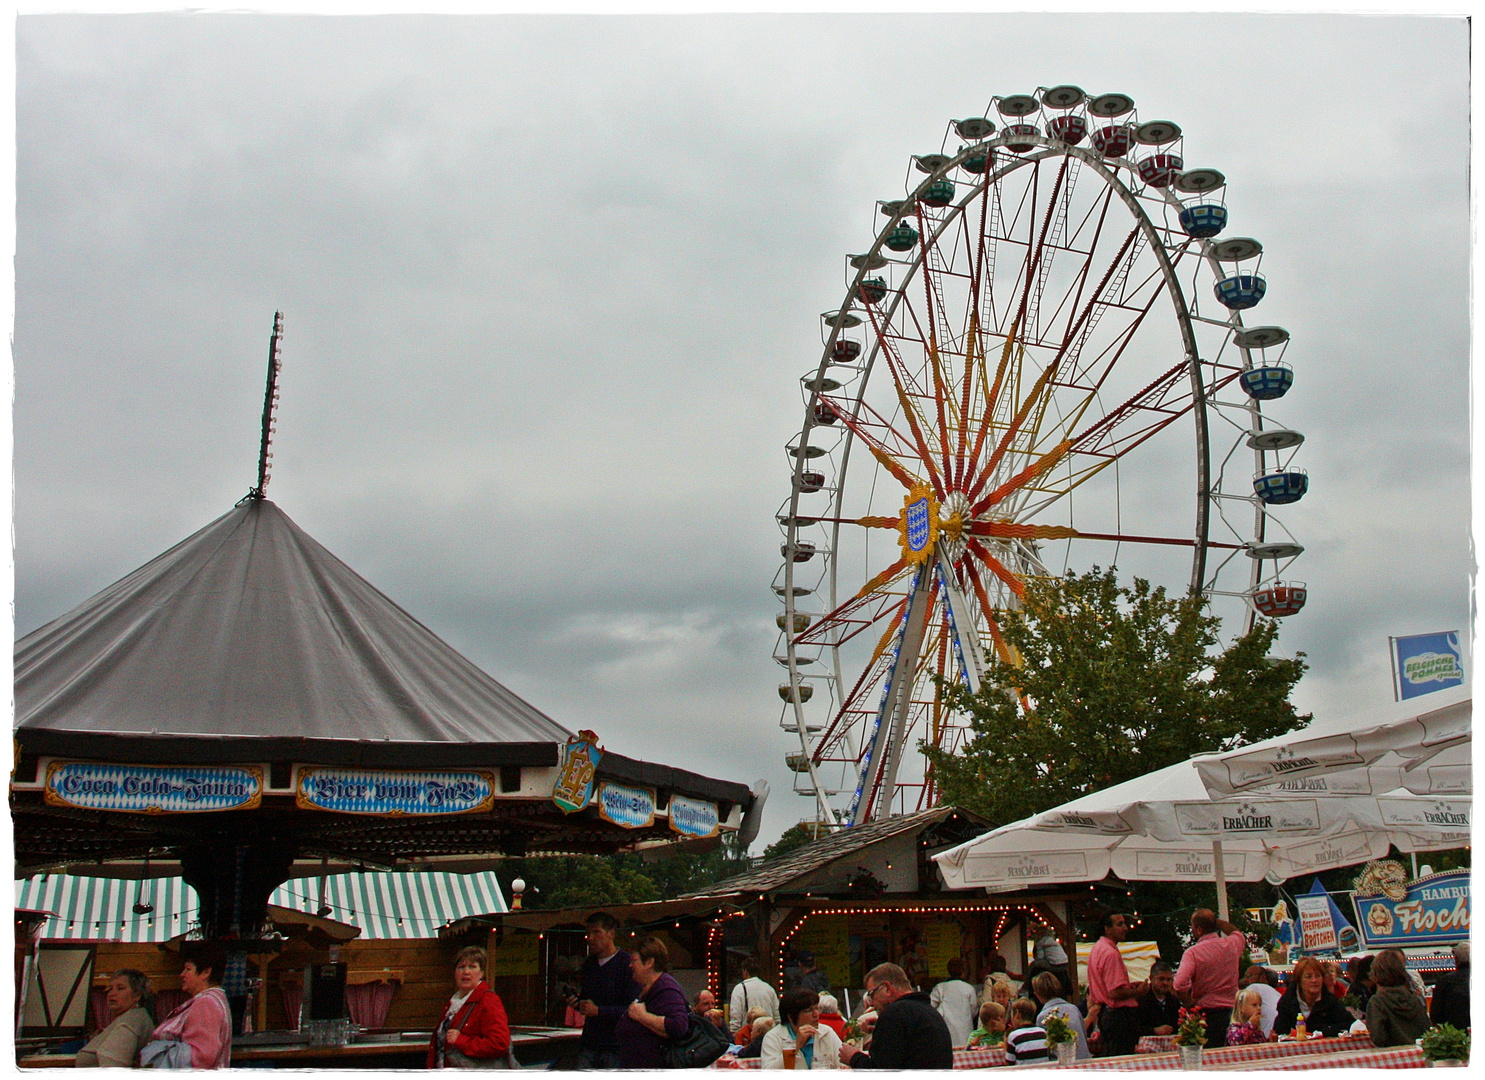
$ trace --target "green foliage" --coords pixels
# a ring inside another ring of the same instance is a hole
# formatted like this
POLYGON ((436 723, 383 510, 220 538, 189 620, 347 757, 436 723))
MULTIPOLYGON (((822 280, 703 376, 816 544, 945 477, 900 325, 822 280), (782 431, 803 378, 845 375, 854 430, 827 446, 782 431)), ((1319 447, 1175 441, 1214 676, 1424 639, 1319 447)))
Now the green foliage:
POLYGON ((1129 588, 1118 585, 1113 572, 1095 569, 1085 574, 1029 581, 1022 609, 1005 616, 1003 639, 1022 662, 1015 666, 992 652, 980 693, 972 696, 961 683, 943 686, 948 704, 972 717, 969 743, 953 754, 925 746, 944 803, 962 806, 1001 825, 1186 759, 1194 753, 1227 749, 1286 732, 1310 720, 1297 714, 1287 698, 1306 668, 1302 653, 1292 660, 1269 659, 1278 623, 1261 619, 1250 633, 1224 649, 1219 648, 1218 619, 1207 613, 1201 597, 1172 597, 1138 577, 1129 588))
POLYGON ((766 847, 763 858, 766 863, 812 842, 815 838, 815 832, 812 827, 814 823, 808 822, 801 822, 784 831, 774 843, 766 847))
POLYGON ((1182 1046, 1203 1046, 1207 1040, 1207 1024, 1204 1011, 1198 1008, 1183 1008, 1178 1012, 1178 1024, 1174 1039, 1175 1044, 1182 1046))
POLYGON ((1046 1017, 1042 1024, 1048 1045, 1053 1046, 1076 1041, 1076 1035, 1061 1011, 1055 1010, 1046 1017))
POLYGON ((1421 1048, 1426 1059, 1430 1061, 1454 1060, 1465 1062, 1469 1060, 1470 1046, 1470 1035, 1446 1023, 1431 1027, 1421 1038, 1421 1048))
POLYGON ((599 907, 646 902, 660 898, 659 890, 654 881, 640 870, 621 861, 625 857, 564 856, 560 857, 537 857, 504 860, 499 867, 501 884, 509 896, 510 881, 518 877, 526 879, 527 887, 523 902, 527 909, 552 909, 572 907, 599 907))
POLYGON ((533 857, 503 860, 499 867, 499 879, 508 897, 512 879, 523 877, 528 884, 523 903, 529 909, 617 906, 673 898, 744 871, 748 865, 745 853, 729 834, 716 849, 699 855, 691 851, 667 853, 647 862, 640 855, 533 857))

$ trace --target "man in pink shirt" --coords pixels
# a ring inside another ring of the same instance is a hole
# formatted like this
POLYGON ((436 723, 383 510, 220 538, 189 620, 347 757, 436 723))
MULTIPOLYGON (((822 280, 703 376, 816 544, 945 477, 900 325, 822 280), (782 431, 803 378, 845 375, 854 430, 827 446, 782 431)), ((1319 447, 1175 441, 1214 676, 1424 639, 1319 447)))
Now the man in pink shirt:
POLYGON ((1198 909, 1191 917, 1191 930, 1194 942, 1184 953, 1174 980, 1174 989, 1185 1005, 1202 1009, 1207 1023, 1208 1047, 1226 1046, 1226 1034, 1239 982, 1240 967, 1247 949, 1247 937, 1232 924, 1217 918, 1210 909, 1198 909))
POLYGON ((1124 914, 1109 914, 1104 917, 1102 935, 1092 948, 1087 967, 1090 1006, 1088 1021, 1090 1026, 1096 1019, 1104 1052, 1111 1055, 1132 1054, 1139 1039, 1138 1012, 1138 999, 1147 989, 1147 983, 1132 983, 1117 944, 1128 937, 1128 925, 1124 914))

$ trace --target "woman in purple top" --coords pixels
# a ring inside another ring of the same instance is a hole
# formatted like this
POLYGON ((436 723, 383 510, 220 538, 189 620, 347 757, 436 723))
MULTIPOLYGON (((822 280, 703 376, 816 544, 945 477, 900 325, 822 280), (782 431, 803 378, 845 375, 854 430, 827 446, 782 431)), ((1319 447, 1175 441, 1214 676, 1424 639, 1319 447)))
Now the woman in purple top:
POLYGON ((615 1033, 619 1043, 619 1061, 621 1069, 665 1068, 667 1046, 670 1041, 683 1039, 688 1034, 690 1009, 685 993, 668 971, 668 956, 665 943, 651 935, 642 941, 631 956, 631 972, 640 989, 640 996, 617 1021, 615 1033))

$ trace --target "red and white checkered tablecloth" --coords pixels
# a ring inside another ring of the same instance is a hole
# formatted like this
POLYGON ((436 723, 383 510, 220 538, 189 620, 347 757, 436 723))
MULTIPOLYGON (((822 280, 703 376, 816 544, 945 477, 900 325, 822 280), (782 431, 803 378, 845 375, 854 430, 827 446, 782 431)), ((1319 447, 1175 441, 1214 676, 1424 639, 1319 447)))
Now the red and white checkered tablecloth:
POLYGON ((1150 1035, 1141 1037, 1137 1044, 1135 1053, 1140 1054, 1148 1054, 1174 1052, 1176 1048, 1174 1042, 1175 1036, 1171 1035, 1150 1035))
MULTIPOLYGON (((1005 1050, 1003 1046, 954 1050, 953 1069, 978 1069, 1004 1065, 1005 1050)), ((735 1059, 725 1055, 710 1067, 714 1069, 760 1069, 760 1058, 735 1059)))
POLYGON ((1213 1068, 1225 1071, 1264 1070, 1283 1071, 1305 1069, 1356 1068, 1393 1069, 1427 1067, 1421 1048, 1415 1045, 1387 1048, 1357 1049, 1344 1052, 1294 1057, 1286 1059, 1219 1065, 1209 1065, 1203 1060, 1203 1069, 1213 1068))
MULTIPOLYGON (((1290 1059, 1337 1054, 1354 1054, 1372 1048, 1367 1036, 1348 1036, 1337 1038, 1252 1044, 1205 1050, 1203 1054, 1203 1068, 1238 1067, 1258 1062, 1281 1062, 1290 1059)), ((1180 1068, 1179 1052, 1098 1058, 1080 1062, 1070 1067, 1076 1069, 1154 1071, 1180 1068)))
MULTIPOLYGON (((1308 1053, 1319 1053, 1371 1045, 1367 1035, 1348 1035, 1335 1038, 1308 1039, 1303 1042, 1272 1044, 1302 1048, 1291 1052, 1308 1053)), ((1177 1052, 1177 1048, 1174 1042, 1175 1035, 1153 1035, 1141 1037, 1136 1048, 1136 1054, 1149 1054, 1177 1052)))

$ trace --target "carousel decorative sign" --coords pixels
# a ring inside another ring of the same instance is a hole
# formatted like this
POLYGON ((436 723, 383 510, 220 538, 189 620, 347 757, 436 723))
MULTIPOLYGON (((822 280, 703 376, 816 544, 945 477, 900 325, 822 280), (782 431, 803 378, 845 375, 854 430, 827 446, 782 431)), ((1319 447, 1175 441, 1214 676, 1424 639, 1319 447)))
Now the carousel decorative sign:
POLYGON ((565 813, 572 813, 585 809, 592 796, 597 766, 603 754, 596 733, 590 730, 581 730, 576 738, 569 739, 564 750, 552 798, 555 805, 565 813))
POLYGON ((693 799, 673 794, 668 805, 669 824, 673 831, 688 837, 704 838, 716 835, 720 828, 719 809, 717 803, 693 799))
POLYGON ((627 786, 604 780, 598 787, 598 808, 600 817, 624 828, 645 828, 653 825, 656 806, 656 794, 654 789, 627 786))
POLYGON ((263 789, 263 769, 259 766, 158 766, 71 762, 49 762, 43 792, 48 804, 98 810, 151 813, 187 813, 256 808, 260 803, 263 789))
POLYGON ((470 813, 488 809, 493 804, 495 788, 492 773, 482 770, 381 770, 349 768, 301 767, 297 773, 296 802, 299 807, 345 813, 385 816, 416 816, 470 813))

